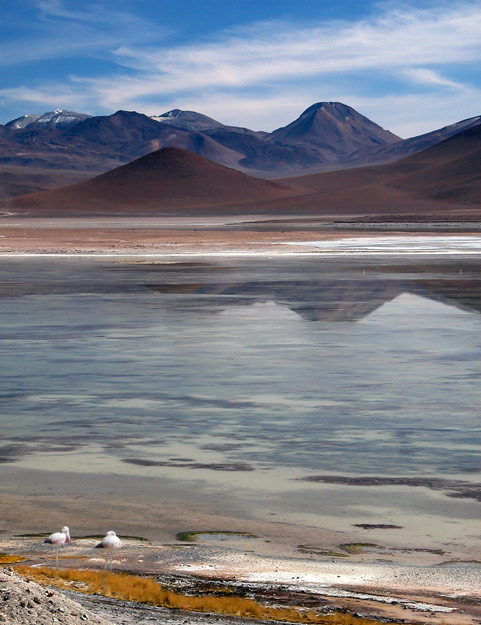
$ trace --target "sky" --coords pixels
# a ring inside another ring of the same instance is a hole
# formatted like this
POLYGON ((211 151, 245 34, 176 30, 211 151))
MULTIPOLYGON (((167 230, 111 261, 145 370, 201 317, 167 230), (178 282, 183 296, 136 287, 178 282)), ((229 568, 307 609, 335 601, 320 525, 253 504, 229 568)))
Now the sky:
POLYGON ((346 0, 115 0, 0 0, 0 124, 26 114, 39 114, 59 108, 94 115, 108 115, 122 109, 156 116, 175 108, 199 112, 226 124, 270 131, 290 123, 314 102, 342 101, 385 128, 406 139, 481 114, 481 0, 398 0, 394 1, 346 0))

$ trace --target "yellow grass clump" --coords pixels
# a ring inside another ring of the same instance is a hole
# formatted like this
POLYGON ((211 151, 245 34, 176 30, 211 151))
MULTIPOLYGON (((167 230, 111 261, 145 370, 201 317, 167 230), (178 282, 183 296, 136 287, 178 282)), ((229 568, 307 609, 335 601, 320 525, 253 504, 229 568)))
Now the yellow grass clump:
POLYGON ((0 553, 0 566, 3 565, 8 565, 20 562, 24 560, 25 558, 21 556, 11 555, 0 553))
POLYGON ((339 613, 327 615, 318 614, 315 610, 308 610, 292 607, 275 607, 262 604, 252 599, 233 596, 216 596, 210 595, 188 596, 165 589, 152 578, 104 571, 68 569, 58 570, 45 567, 35 568, 23 565, 16 568, 18 573, 42 584, 62 588, 66 587, 87 593, 96 593, 112 598, 195 612, 204 612, 262 620, 311 624, 316 625, 377 625, 378 621, 356 617, 348 613, 339 613))

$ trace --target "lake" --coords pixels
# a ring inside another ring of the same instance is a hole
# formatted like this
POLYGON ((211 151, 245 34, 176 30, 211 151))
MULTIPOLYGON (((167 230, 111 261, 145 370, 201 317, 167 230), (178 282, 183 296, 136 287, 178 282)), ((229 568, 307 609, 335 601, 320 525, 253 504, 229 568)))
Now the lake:
POLYGON ((214 258, 154 261, 29 258, 2 258, 0 264, 0 317, 1 422, 0 449, 5 493, 21 474, 23 494, 34 494, 35 475, 70 473, 95 478, 109 475, 111 479, 164 482, 181 498, 183 491, 206 507, 213 501, 222 514, 335 531, 352 531, 353 524, 389 524, 407 529, 403 535, 389 534, 389 539, 417 543, 413 533, 420 532, 419 544, 475 543, 479 538, 481 487, 480 365, 481 357, 481 260, 473 256, 409 256, 313 257, 214 258))

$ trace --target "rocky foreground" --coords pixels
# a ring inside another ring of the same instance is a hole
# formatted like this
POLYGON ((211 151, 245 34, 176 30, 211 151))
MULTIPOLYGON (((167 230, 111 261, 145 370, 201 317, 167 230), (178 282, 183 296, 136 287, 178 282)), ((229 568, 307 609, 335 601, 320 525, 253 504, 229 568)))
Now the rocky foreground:
POLYGON ((165 625, 206 625, 214 622, 218 625, 238 625, 246 621, 239 618, 171 610, 159 607, 141 605, 130 602, 114 600, 96 595, 75 594, 75 600, 69 597, 67 593, 62 593, 50 588, 46 588, 28 579, 24 579, 10 569, 0 569, 0 625, 147 625, 155 623, 165 625))
POLYGON ((9 568, 0 570, 0 623, 7 625, 50 625, 54 623, 60 625, 78 625, 86 623, 93 625, 111 625, 111 621, 107 621, 84 608, 77 602, 50 588, 45 588, 30 580, 22 578, 9 568))

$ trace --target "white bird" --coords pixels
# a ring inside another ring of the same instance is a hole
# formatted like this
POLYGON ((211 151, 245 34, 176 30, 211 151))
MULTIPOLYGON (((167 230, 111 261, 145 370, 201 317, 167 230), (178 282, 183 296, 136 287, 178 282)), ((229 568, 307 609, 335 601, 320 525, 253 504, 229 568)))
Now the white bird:
POLYGON ((105 566, 107 566, 110 557, 110 569, 112 572, 113 551, 120 548, 122 544, 120 539, 114 531, 108 531, 106 535, 101 542, 96 545, 96 548, 104 548, 110 551, 109 555, 106 559, 105 566))
POLYGON ((58 560, 59 550, 61 546, 69 542, 70 542, 70 538, 69 529, 66 525, 60 531, 52 534, 44 540, 44 543, 53 544, 56 548, 56 565, 58 569, 58 560))

